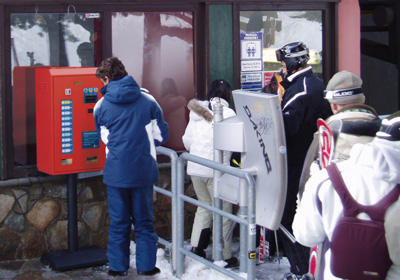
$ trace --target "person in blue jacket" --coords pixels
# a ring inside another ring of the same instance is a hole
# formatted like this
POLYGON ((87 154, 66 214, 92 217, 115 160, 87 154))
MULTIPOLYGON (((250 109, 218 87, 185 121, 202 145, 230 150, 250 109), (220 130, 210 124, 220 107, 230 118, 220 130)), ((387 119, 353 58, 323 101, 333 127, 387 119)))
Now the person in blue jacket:
MULTIPOLYGON (((297 196, 299 188, 299 183, 304 161, 309 147, 313 139, 314 132, 317 132, 317 118, 327 119, 332 113, 329 102, 324 99, 324 94, 325 86, 321 80, 313 74, 312 67, 307 64, 309 57, 309 50, 303 42, 294 42, 286 45, 276 51, 277 60, 282 63, 284 78, 281 84, 285 90, 281 103, 287 148, 288 177, 286 202, 281 224, 292 233, 292 225, 297 206, 297 196)), ((288 275, 287 279, 297 279, 308 272, 308 264, 310 248, 305 247, 298 243, 292 243, 284 234, 280 234, 285 253, 290 262, 292 275, 288 275)))
POLYGON ((94 108, 94 118, 97 130, 102 141, 106 146, 106 160, 104 170, 103 182, 107 185, 108 205, 110 220, 108 245, 109 275, 116 276, 127 276, 130 262, 130 239, 131 225, 133 224, 136 237, 136 266, 138 275, 153 275, 161 272, 156 266, 157 238, 153 224, 153 185, 158 181, 158 171, 155 147, 161 145, 167 141, 169 134, 168 124, 164 120, 162 110, 154 98, 143 89, 141 89, 133 77, 129 76, 122 62, 115 56, 102 61, 96 72, 96 76, 104 83, 104 87, 100 90, 103 96, 96 104, 94 108))

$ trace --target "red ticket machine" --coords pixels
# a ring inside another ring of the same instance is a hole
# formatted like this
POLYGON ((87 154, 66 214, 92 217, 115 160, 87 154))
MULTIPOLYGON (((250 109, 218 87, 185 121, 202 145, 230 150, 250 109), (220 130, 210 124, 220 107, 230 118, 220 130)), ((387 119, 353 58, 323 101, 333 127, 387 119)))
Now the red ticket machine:
POLYGON ((96 68, 92 67, 84 68, 77 67, 75 68, 54 68, 36 69, 36 127, 37 149, 37 166, 40 171, 53 175, 98 171, 103 169, 105 160, 105 148, 97 136, 93 115, 93 108, 99 98, 99 90, 103 85, 99 79, 95 77, 96 68))
POLYGON ((64 250, 44 253, 41 258, 41 262, 57 271, 61 271, 78 268, 106 264, 108 260, 104 250, 94 246, 78 249, 77 197, 77 173, 103 170, 105 159, 105 148, 99 139, 95 127, 93 115, 93 108, 99 98, 99 90, 103 85, 99 79, 95 77, 96 68, 91 67, 83 68, 69 68, 54 67, 36 69, 36 126, 37 164, 38 170, 51 175, 67 174, 68 210, 68 250, 64 250))

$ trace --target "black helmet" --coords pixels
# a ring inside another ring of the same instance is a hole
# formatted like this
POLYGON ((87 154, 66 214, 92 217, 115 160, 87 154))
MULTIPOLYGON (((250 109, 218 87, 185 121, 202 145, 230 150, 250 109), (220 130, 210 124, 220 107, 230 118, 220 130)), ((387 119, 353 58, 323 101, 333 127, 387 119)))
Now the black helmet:
POLYGON ((380 131, 377 132, 376 135, 379 138, 392 141, 400 141, 400 111, 397 111, 388 117, 382 120, 380 131))
POLYGON ((303 42, 294 42, 286 45, 276 51, 276 55, 277 61, 285 61, 288 75, 290 75, 299 68, 307 63, 309 59, 309 50, 303 42))

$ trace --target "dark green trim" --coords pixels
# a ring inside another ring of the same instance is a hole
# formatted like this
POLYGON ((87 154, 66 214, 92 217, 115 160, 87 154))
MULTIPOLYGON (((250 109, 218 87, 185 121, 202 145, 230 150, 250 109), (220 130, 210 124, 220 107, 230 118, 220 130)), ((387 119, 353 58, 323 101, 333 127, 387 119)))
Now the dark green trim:
POLYGON ((232 5, 224 4, 214 4, 209 6, 209 40, 210 82, 216 79, 226 79, 233 87, 233 22, 232 5))

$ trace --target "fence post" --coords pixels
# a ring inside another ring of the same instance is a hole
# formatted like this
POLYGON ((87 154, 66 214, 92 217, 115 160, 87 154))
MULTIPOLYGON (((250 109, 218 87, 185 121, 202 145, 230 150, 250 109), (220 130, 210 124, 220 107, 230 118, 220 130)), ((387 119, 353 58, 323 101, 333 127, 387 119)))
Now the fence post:
POLYGON ((177 232, 177 238, 176 243, 173 250, 177 252, 177 262, 176 273, 178 278, 182 277, 184 266, 184 254, 180 251, 184 244, 184 200, 180 198, 184 193, 184 179, 185 171, 184 173, 185 162, 183 158, 179 157, 177 164, 177 181, 176 196, 175 194, 177 207, 176 219, 177 225, 176 224, 177 232))
MULTIPOLYGON (((217 261, 223 260, 223 255, 222 255, 224 244, 222 230, 222 217, 216 213, 214 213, 214 218, 213 241, 214 259, 217 261)), ((222 209, 222 200, 218 198, 217 193, 217 180, 222 176, 222 172, 214 169, 213 183, 214 185, 214 206, 218 209, 222 209)), ((213 116, 214 124, 223 121, 223 104, 218 103, 213 106, 213 116)), ((214 149, 214 161, 223 164, 223 151, 221 150, 214 149)))

